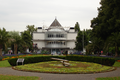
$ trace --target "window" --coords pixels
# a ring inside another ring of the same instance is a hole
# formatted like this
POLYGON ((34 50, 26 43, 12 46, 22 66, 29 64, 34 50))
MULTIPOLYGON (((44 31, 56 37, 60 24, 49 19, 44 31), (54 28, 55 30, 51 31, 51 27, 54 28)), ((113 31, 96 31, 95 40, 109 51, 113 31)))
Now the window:
POLYGON ((49 38, 49 33, 48 36, 49 38))
POLYGON ((64 37, 64 34, 61 34, 61 37, 64 37))
POLYGON ((53 34, 50 36, 53 37, 53 34))
POLYGON ((55 36, 58 37, 58 34, 55 36))

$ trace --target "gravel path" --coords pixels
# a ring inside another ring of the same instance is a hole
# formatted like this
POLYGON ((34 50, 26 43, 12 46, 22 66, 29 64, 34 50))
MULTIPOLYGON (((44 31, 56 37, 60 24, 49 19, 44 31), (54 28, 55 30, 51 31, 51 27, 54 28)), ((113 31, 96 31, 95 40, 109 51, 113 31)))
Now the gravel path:
POLYGON ((11 75, 27 76, 37 76, 41 78, 41 80, 95 80, 95 78, 100 77, 113 77, 120 76, 120 68, 117 68, 116 70, 109 72, 100 73, 90 74, 58 74, 44 73, 30 72, 19 71, 15 70, 10 67, 6 67, 4 68, 0 68, 0 74, 11 75))

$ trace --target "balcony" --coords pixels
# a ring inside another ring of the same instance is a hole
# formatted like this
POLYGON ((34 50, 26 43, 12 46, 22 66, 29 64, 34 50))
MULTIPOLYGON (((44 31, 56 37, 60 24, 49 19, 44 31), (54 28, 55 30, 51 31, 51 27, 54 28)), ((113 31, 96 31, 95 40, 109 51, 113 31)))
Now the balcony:
POLYGON ((45 45, 45 47, 50 48, 65 48, 66 46, 67 45, 55 44, 47 44, 49 45, 45 45))
POLYGON ((48 47, 52 48, 50 47, 55 48, 65 48, 66 46, 66 42, 64 41, 47 41, 45 47, 48 47))

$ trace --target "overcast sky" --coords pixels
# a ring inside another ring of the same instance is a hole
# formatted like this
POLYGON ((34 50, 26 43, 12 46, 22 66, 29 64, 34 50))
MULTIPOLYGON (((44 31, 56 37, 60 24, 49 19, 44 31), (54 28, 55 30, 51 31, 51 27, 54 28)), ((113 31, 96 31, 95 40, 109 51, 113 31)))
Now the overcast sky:
POLYGON ((90 22, 93 18, 97 16, 98 14, 97 8, 100 7, 100 3, 99 5, 100 0, 0 0, 0 28, 4 28, 3 27, 8 31, 14 31, 12 30, 19 31, 23 31, 25 30, 27 25, 35 25, 35 27, 42 27, 44 25, 48 27, 50 26, 53 21, 54 21, 55 17, 57 17, 57 19, 63 27, 74 27, 76 22, 79 22, 81 31, 82 30, 85 29, 90 29, 90 22))

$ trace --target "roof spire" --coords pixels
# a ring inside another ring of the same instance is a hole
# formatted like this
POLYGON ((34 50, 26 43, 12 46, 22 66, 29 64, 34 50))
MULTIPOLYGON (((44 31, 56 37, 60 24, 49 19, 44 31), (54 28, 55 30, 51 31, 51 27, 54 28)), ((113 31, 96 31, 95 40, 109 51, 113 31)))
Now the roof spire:
POLYGON ((51 25, 49 26, 53 26, 56 27, 61 26, 61 25, 56 18, 55 16, 55 19, 51 25))
POLYGON ((57 16, 55 16, 55 19, 57 19, 57 16))
POLYGON ((58 21, 56 16, 55 15, 55 19, 50 26, 49 29, 52 28, 60 28, 64 30, 64 29, 58 21))

